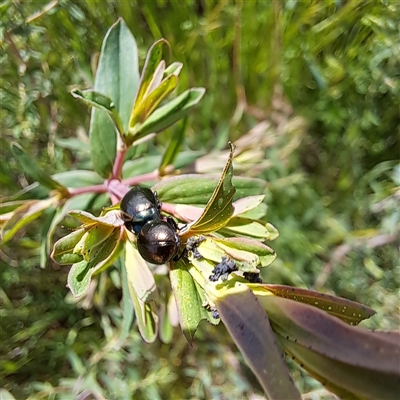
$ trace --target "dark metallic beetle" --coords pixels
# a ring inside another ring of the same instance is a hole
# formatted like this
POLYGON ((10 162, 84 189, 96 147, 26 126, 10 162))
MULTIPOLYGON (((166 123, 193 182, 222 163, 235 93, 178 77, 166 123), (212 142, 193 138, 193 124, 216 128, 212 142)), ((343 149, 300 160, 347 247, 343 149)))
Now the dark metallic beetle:
POLYGON ((127 229, 134 233, 137 237, 137 244, 138 250, 143 259, 154 264, 164 264, 172 259, 176 259, 181 243, 178 233, 178 227, 172 218, 168 218, 165 222, 160 212, 161 208, 161 203, 158 198, 156 193, 146 188, 139 186, 135 186, 124 196, 121 202, 120 207, 126 218, 125 225, 127 229))
POLYGON ((155 220, 145 224, 139 233, 137 240, 137 247, 140 254, 148 262, 155 264, 163 264, 177 257, 181 243, 180 238, 173 224, 162 220, 155 220))
POLYGON ((129 218, 125 222, 125 227, 136 235, 138 235, 143 226, 148 222, 161 219, 160 208, 161 210, 161 203, 158 198, 156 193, 152 192, 150 189, 139 186, 134 186, 123 198, 121 201, 120 207, 124 214, 129 218))

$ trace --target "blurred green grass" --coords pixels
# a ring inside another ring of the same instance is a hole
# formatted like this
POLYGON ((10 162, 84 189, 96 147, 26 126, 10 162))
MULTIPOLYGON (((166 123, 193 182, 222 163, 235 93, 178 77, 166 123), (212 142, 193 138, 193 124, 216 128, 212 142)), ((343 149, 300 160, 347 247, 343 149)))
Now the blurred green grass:
MULTIPOLYGON (((280 238, 272 244, 279 257, 264 274, 264 281, 311 287, 359 301, 376 309, 378 314, 364 324, 371 328, 398 329, 400 270, 398 249, 400 169, 399 164, 399 144, 400 54, 398 46, 400 4, 392 1, 238 1, 175 0, 95 2, 72 0, 47 2, 3 1, 0 6, 2 54, 0 58, 1 105, 0 115, 2 127, 0 177, 2 196, 17 192, 28 181, 9 153, 7 142, 18 140, 41 165, 55 172, 89 167, 89 155, 75 139, 85 135, 90 113, 68 93, 74 88, 90 88, 101 42, 109 26, 122 15, 136 37, 142 61, 151 42, 164 36, 172 45, 172 60, 184 62, 180 90, 190 86, 204 86, 207 90, 205 98, 189 118, 184 150, 214 152, 223 149, 229 139, 236 140, 265 120, 270 126, 265 132, 266 146, 262 148, 263 168, 250 167, 241 173, 258 176, 270 182, 267 193, 268 220, 280 230, 280 238)), ((65 269, 38 269, 38 227, 33 226, 1 250, 1 277, 0 374, 2 385, 17 398, 76 398, 73 391, 83 388, 94 397, 114 399, 247 398, 261 390, 223 329, 202 325, 193 348, 189 347, 177 330, 172 345, 144 345, 134 329, 125 347, 116 352, 112 347, 121 321, 120 295, 106 274, 100 281, 91 308, 73 304, 67 295, 65 269)), ((140 149, 140 154, 160 154, 173 128, 140 149)), ((321 387, 293 365, 295 379, 304 394, 321 387)))

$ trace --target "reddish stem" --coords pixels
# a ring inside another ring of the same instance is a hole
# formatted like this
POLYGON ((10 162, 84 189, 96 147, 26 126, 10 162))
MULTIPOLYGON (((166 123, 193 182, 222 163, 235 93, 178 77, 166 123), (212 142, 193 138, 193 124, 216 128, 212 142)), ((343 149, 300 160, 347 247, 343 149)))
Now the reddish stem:
POLYGON ((159 172, 160 171, 156 170, 150 173, 140 175, 122 180, 122 183, 126 185, 131 186, 144 182, 151 180, 157 180, 159 177, 159 172))
POLYGON ((104 184, 99 184, 101 185, 88 186, 77 188, 69 188, 68 191, 71 197, 87 193, 103 193, 107 192, 107 186, 104 184))
POLYGON ((121 174, 124 160, 127 149, 125 145, 124 146, 118 149, 114 163, 113 168, 112 175, 111 179, 114 179, 121 180, 121 174))

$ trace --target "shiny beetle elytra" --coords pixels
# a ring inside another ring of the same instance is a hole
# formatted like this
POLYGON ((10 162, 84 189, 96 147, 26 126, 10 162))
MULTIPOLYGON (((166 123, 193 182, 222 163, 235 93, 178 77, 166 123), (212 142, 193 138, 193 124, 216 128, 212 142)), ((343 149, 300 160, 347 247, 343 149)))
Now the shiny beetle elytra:
POLYGON ((138 235, 143 226, 148 222, 161 219, 160 208, 161 210, 161 203, 158 198, 156 193, 152 192, 150 189, 139 186, 134 186, 123 198, 121 201, 120 207, 124 214, 128 217, 125 222, 125 227, 136 235, 138 235))

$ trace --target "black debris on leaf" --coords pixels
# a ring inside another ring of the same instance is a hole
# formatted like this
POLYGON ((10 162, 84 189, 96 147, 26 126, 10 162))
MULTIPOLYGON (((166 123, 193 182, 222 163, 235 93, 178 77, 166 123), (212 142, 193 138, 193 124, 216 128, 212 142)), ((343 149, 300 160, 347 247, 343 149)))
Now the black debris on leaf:
POLYGON ((217 319, 219 319, 220 318, 218 310, 216 308, 212 308, 214 309, 211 309, 211 314, 212 318, 217 319))
POLYGON ((200 235, 199 236, 195 236, 191 237, 187 240, 186 247, 187 253, 191 252, 194 258, 199 259, 203 258, 202 257, 197 248, 201 242, 205 241, 206 239, 204 236, 200 235))
POLYGON ((233 272, 238 270, 237 265, 236 267, 235 261, 226 256, 223 256, 221 262, 215 266, 212 272, 214 274, 209 277, 210 281, 216 282, 220 277, 222 281, 226 281, 228 279, 229 273, 233 272))
POLYGON ((245 279, 252 283, 261 283, 263 282, 261 277, 259 273, 248 272, 244 272, 243 275, 244 279, 245 279))

